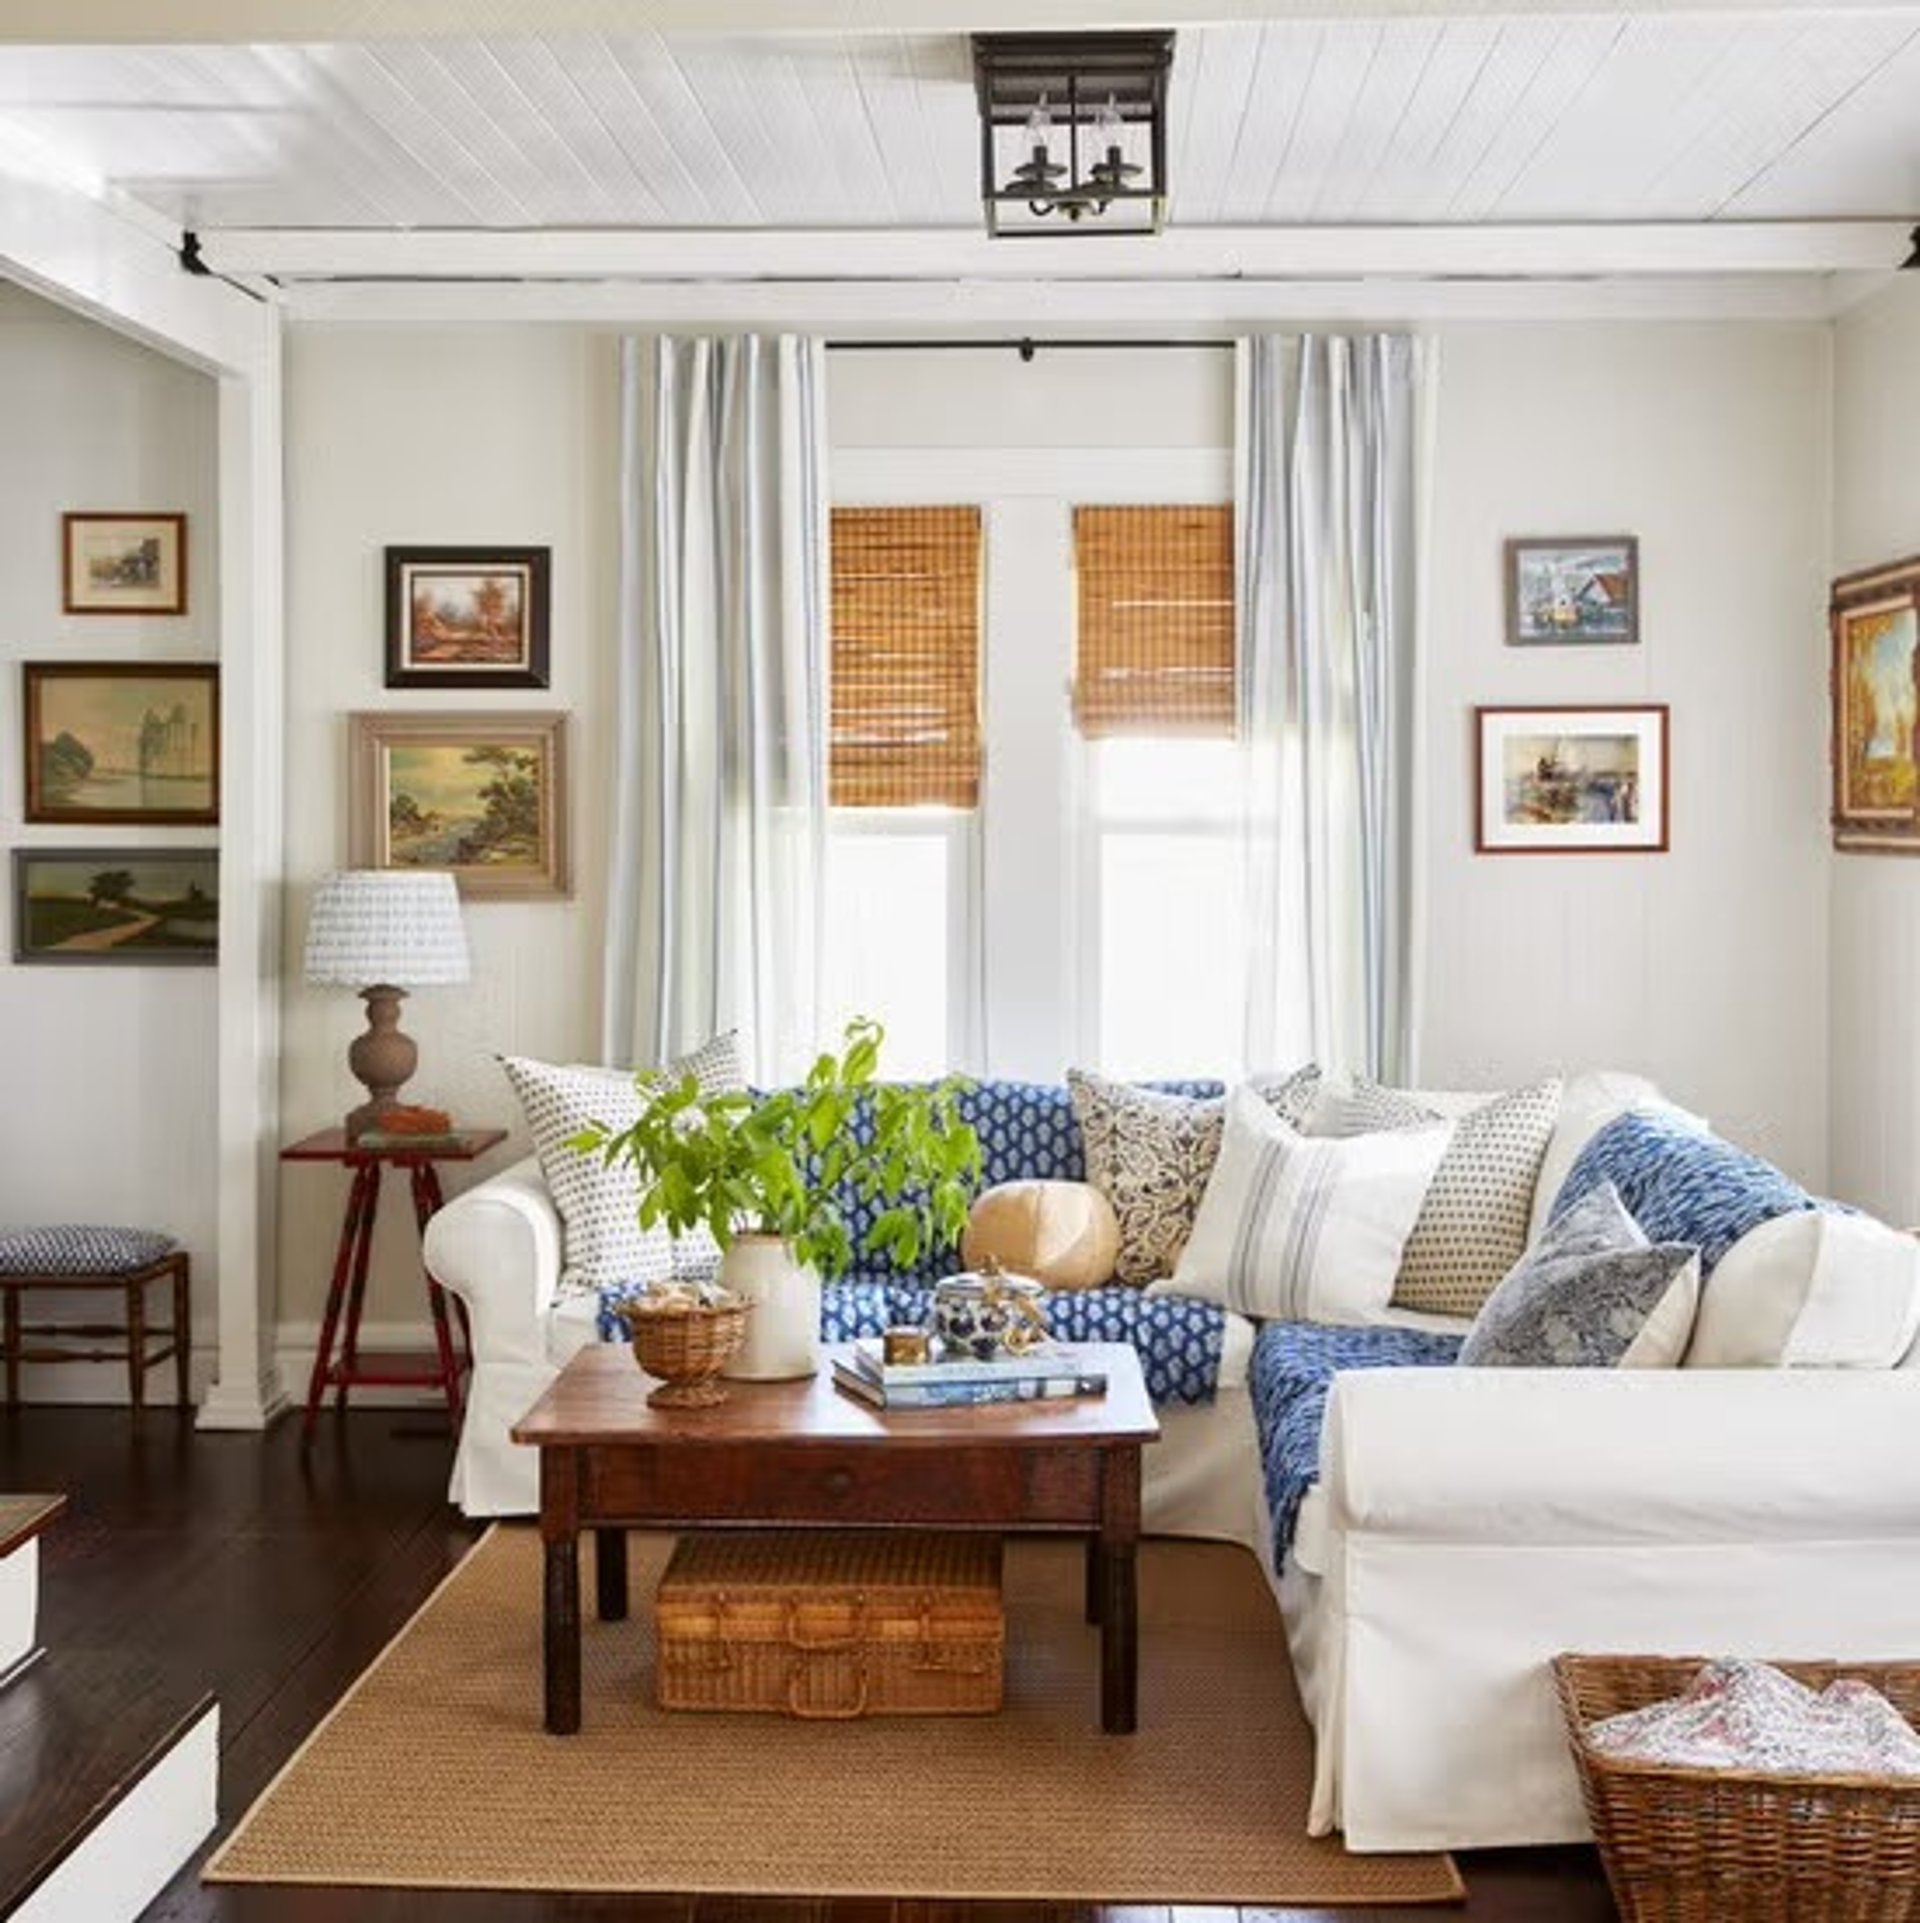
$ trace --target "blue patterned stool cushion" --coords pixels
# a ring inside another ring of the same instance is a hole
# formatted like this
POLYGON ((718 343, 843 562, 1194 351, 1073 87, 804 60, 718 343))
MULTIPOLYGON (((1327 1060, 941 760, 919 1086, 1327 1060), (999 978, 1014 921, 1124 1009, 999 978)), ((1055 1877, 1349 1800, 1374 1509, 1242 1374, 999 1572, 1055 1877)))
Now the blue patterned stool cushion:
POLYGON ((1703 1283, 1731 1246, 1752 1229, 1778 1216, 1840 1206, 1817 1199, 1778 1168, 1714 1135, 1657 1110, 1635 1110, 1621 1116, 1600 1130, 1580 1152, 1562 1185, 1549 1219, 1556 1224, 1583 1198, 1609 1180, 1651 1243, 1689 1243, 1699 1249, 1703 1283))
POLYGON ((1349 1369, 1449 1366, 1456 1360, 1461 1337, 1386 1327, 1340 1327, 1309 1323, 1273 1322, 1262 1325, 1254 1346, 1250 1382, 1266 1498, 1273 1521, 1275 1570, 1281 1569, 1292 1543, 1301 1505, 1319 1477, 1321 1433, 1326 1403, 1336 1373, 1349 1369))
POLYGON ((0 1276, 115 1276, 144 1269, 176 1250, 175 1238, 158 1231, 96 1225, 57 1225, 0 1232, 0 1276))
MULTIPOLYGON (((1136 1348, 1149 1397, 1156 1403, 1203 1404, 1215 1399, 1224 1346, 1225 1314, 1219 1307, 1176 1295, 1148 1297, 1130 1287, 1121 1285, 1089 1290, 1045 1293, 1039 1300, 1052 1334, 1063 1342, 1123 1342, 1136 1348)), ((822 1339, 831 1343, 878 1337, 890 1326, 924 1326, 931 1322, 933 1291, 931 1285, 851 1275, 825 1287, 822 1297, 822 1339)), ((602 1291, 597 1330, 602 1341, 626 1341, 630 1334, 619 1308, 620 1291, 602 1291)))

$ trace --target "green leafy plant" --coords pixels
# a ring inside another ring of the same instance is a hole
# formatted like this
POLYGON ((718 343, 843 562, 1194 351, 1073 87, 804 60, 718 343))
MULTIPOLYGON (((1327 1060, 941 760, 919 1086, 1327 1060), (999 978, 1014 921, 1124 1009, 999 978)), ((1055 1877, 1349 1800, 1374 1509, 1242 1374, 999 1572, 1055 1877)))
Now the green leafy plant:
POLYGON ((954 1076, 933 1084, 893 1084, 876 1080, 884 1029, 864 1017, 847 1024, 841 1053, 821 1053, 799 1085, 764 1093, 703 1094, 692 1075, 667 1085, 643 1073, 638 1082, 649 1098, 633 1126, 618 1132, 596 1122, 571 1139, 571 1148, 635 1168, 640 1182, 638 1213, 643 1227, 665 1226, 677 1235, 704 1224, 724 1250, 742 1232, 778 1235, 801 1261, 831 1280, 845 1272, 856 1250, 842 1210, 849 1195, 880 1204, 860 1249, 909 1268, 927 1248, 958 1239, 983 1168, 978 1137, 960 1115, 959 1096, 971 1085, 954 1076))

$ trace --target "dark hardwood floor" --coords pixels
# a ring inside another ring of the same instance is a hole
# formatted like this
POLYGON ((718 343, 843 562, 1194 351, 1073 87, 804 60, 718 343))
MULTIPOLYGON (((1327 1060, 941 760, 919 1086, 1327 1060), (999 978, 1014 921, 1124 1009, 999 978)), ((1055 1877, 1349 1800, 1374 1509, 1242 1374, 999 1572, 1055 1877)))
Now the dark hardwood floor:
MULTIPOLYGON (((0 1415, 0 1491, 66 1490, 72 1507, 43 1540, 42 1637, 51 1647, 123 1660, 141 1652, 173 1687, 212 1689, 221 1704, 223 1825, 244 1811, 314 1724, 394 1634, 479 1534, 444 1503, 450 1442, 433 1416, 380 1411, 324 1421, 312 1449, 302 1451, 297 1422, 284 1422, 266 1436, 200 1435, 169 1409, 150 1410, 137 1424, 123 1411, 31 1408, 0 1415)), ((194 1863, 148 1909, 149 1923, 572 1923, 619 1917, 639 1923, 1236 1923, 1224 1909, 1110 1909, 1099 1917, 1076 1905, 555 1896, 202 1887, 194 1863)), ((1615 1914, 1589 1850, 1496 1852, 1463 1858, 1471 1923, 1596 1923, 1615 1914)), ((1317 1918, 1413 1923, 1433 1910, 1241 1913, 1237 1923, 1308 1923, 1317 1918)))

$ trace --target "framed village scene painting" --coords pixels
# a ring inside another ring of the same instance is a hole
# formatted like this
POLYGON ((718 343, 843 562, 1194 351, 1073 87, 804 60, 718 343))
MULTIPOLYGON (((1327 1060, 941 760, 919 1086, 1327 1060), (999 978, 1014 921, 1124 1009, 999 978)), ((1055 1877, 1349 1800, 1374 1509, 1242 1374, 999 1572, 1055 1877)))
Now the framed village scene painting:
POLYGON ((1834 584, 1831 601, 1832 821, 1835 848, 1861 852, 1920 853, 1920 579, 1920 557, 1843 577, 1834 584))
POLYGON ((1639 566, 1636 536, 1603 536, 1511 539, 1504 547, 1509 646, 1630 645, 1639 642, 1639 566))
POLYGON ((567 828, 567 718, 559 713, 357 713, 350 718, 350 860, 355 867, 436 869, 453 872, 462 895, 470 899, 562 897, 570 893, 567 828))
POLYGON ((218 953, 218 851, 208 848, 33 848, 13 851, 13 955, 20 964, 212 964, 218 953))
POLYGON ((1663 852, 1669 847, 1669 758, 1667 706, 1604 707, 1480 707, 1476 709, 1476 851, 1485 854, 1663 852))
POLYGON ((386 549, 386 685, 391 688, 546 688, 549 684, 550 550, 544 547, 514 548, 431 547, 386 549))
POLYGON ((187 612, 186 516, 182 513, 122 513, 70 512, 62 516, 63 612, 72 615, 178 615, 187 612))
POLYGON ((26 663, 23 669, 25 820, 34 823, 113 825, 216 825, 219 818, 219 675, 215 664, 121 662, 117 663, 26 663))

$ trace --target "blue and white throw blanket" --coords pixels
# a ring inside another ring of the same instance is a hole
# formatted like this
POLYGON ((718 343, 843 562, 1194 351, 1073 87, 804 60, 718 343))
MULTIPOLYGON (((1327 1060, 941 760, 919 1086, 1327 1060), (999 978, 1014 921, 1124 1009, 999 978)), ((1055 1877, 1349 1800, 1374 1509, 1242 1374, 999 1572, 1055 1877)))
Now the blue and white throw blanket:
POLYGON ((1319 1478, 1321 1435, 1327 1399, 1336 1373, 1351 1369, 1448 1366, 1455 1361, 1462 1337, 1389 1327, 1347 1327, 1298 1322, 1272 1322, 1261 1327, 1253 1352, 1250 1381, 1266 1497, 1273 1522, 1275 1571, 1280 1571, 1291 1547, 1302 1503, 1319 1478))
MULTIPOLYGON (((1129 1343, 1137 1352, 1149 1396, 1156 1404, 1210 1404, 1217 1394, 1226 1327, 1225 1314, 1219 1307, 1177 1295, 1146 1295, 1132 1286, 1116 1285, 1092 1289, 1048 1292, 1039 1299, 1050 1333, 1060 1341, 1129 1343)), ((889 1327, 931 1323, 932 1288, 924 1284, 852 1277, 830 1284, 823 1292, 821 1337, 831 1343, 879 1336, 889 1327)), ((602 1291, 598 1333, 603 1341, 625 1341, 629 1332, 618 1306, 621 1291, 602 1291)))

